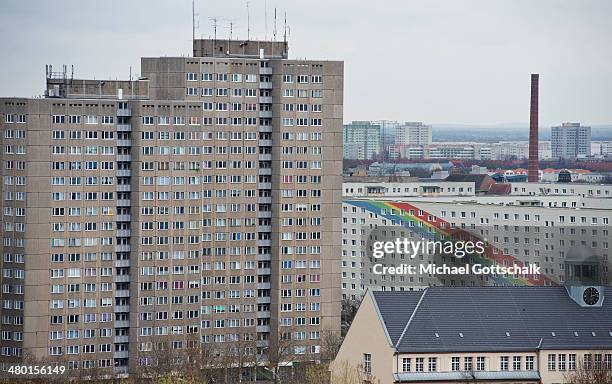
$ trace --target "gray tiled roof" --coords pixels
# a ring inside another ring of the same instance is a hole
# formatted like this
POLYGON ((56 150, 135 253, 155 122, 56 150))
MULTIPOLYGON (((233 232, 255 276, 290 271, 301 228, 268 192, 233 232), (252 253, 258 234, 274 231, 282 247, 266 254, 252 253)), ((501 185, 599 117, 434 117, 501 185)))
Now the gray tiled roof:
POLYGON ((399 352, 434 352, 501 351, 565 348, 588 349, 612 349, 612 288, 607 288, 604 295, 611 296, 604 299, 603 307, 587 308, 581 307, 569 297, 564 287, 431 287, 425 292, 373 292, 374 296, 388 331, 399 352), (403 337, 398 337, 404 330, 398 331, 402 324, 406 327, 403 337), (421 294, 423 299, 415 312, 421 294), (407 322, 412 315, 412 320, 406 329, 407 322))
POLYGON ((397 342, 403 331, 421 296, 422 292, 402 292, 405 294, 397 295, 398 292, 379 291, 373 292, 375 299, 389 335, 393 344, 397 342))

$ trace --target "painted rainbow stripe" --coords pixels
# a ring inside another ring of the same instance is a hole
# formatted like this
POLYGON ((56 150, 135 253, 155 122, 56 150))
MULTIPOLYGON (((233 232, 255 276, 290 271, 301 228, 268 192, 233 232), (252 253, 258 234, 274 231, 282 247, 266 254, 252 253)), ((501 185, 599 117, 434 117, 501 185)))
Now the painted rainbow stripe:
MULTIPOLYGON (((409 203, 380 200, 344 200, 345 203, 364 209, 379 216, 396 223, 401 222, 402 226, 409 228, 414 232, 418 233, 428 240, 453 239, 468 241, 478 241, 482 239, 466 230, 451 227, 450 223, 423 210, 409 203)), ((500 249, 487 244, 484 255, 470 255, 471 261, 489 266, 495 264, 524 266, 524 263, 514 256, 506 254, 500 249)), ((537 286, 552 285, 558 284, 546 275, 542 274, 536 280, 533 275, 515 276, 496 276, 492 278, 498 285, 533 285, 537 286)))

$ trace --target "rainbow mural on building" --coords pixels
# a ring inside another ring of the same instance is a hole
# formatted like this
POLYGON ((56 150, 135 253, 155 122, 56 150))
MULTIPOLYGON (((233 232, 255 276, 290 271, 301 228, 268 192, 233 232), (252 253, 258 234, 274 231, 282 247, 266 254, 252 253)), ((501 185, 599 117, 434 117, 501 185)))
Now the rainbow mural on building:
MULTIPOLYGON (((391 221, 392 225, 401 225, 420 235, 427 240, 441 240, 484 241, 469 231, 456 227, 452 227, 450 223, 410 203, 381 200, 344 200, 344 203, 363 209, 391 221)), ((502 250, 488 243, 484 255, 473 254, 468 256, 471 262, 478 263, 488 266, 493 265, 516 265, 521 267, 525 266, 524 262, 511 255, 505 254, 502 250)), ((530 285, 534 286, 557 285, 556 281, 543 274, 536 276, 532 275, 496 276, 491 278, 499 285, 530 285)))

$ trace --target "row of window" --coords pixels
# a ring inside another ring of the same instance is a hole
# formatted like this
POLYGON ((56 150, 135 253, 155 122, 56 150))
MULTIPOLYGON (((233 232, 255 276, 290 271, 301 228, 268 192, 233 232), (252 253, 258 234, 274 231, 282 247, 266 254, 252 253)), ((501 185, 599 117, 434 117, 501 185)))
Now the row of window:
MULTIPOLYGON (((548 354, 548 362, 547 367, 549 371, 555 371, 576 370, 577 354, 548 354)), ((598 370, 603 368, 606 370, 612 370, 612 354, 606 354, 604 355, 600 353, 590 354, 583 354, 583 366, 585 370, 589 370, 594 369, 598 370)))
POLYGON ((26 123, 26 115, 24 114, 6 114, 5 117, 5 123, 26 123))
POLYGON ((25 139, 26 137, 26 130, 17 130, 5 129, 4 134, 4 138, 7 139, 25 139))
MULTIPOLYGON (((100 122, 104 125, 111 125, 115 123, 115 116, 106 116, 88 115, 84 116, 78 115, 68 115, 68 122, 71 124, 81 124, 82 116, 85 124, 97 124, 100 122)), ((67 119, 66 120, 66 115, 52 115, 52 124, 65 124, 67 119)))
POLYGON ((242 82, 244 78, 244 82, 256 82, 259 74, 249 74, 231 73, 233 74, 223 73, 186 73, 186 81, 197 81, 201 79, 203 81, 214 81, 225 82, 229 81, 234 82, 242 82))
MULTIPOLYGON (((223 97, 242 97, 243 95, 246 97, 257 97, 258 93, 256 89, 244 89, 236 88, 232 89, 222 88, 217 88, 216 96, 223 97)), ((323 90, 319 89, 310 90, 304 89, 286 89, 282 91, 284 97, 313 98, 323 98, 323 90)), ((196 96, 200 95, 203 97, 207 97, 214 96, 213 88, 208 88, 186 87, 185 92, 186 96, 196 96)), ((217 104, 226 104, 224 109, 213 108, 213 103, 203 103, 203 110, 229 110, 226 103, 214 103, 217 104)), ((320 108, 319 110, 313 110, 313 112, 321 112, 320 108)))
MULTIPOLYGON (((258 74, 247 74, 233 73, 228 75, 227 73, 215 73, 204 73, 186 73, 186 81, 197 81, 201 79, 203 81, 212 81, 216 79, 216 81, 225 82, 229 81, 234 82, 242 82, 244 77, 244 82, 256 82, 258 74)), ((315 83, 322 83, 323 75, 302 75, 282 74, 283 83, 291 83, 295 82, 303 84, 308 82, 315 83)))

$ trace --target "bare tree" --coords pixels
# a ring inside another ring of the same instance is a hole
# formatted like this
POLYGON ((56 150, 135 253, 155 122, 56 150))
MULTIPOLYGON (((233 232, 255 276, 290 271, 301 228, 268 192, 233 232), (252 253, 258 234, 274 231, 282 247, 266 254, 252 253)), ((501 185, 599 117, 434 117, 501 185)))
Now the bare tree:
POLYGON ((206 384, 211 382, 213 365, 215 357, 209 345, 200 341, 197 332, 188 335, 180 340, 174 340, 166 336, 157 336, 150 338, 144 351, 139 351, 138 355, 137 368, 132 370, 132 376, 138 379, 144 379, 156 384, 170 382, 180 378, 181 382, 206 384))
POLYGON ((577 362, 576 366, 576 370, 566 372, 564 378, 568 384, 612 384, 612 366, 609 365, 610 363, 603 360, 605 353, 599 352, 590 352, 585 354, 585 358, 577 362))
POLYGON ((370 373, 365 371, 364 367, 360 365, 355 366, 346 361, 341 361, 332 363, 331 377, 330 384, 380 384, 380 381, 370 373))
POLYGON ((281 368, 292 364, 297 360, 298 354, 296 354, 296 344, 294 338, 293 328, 288 328, 280 332, 269 340, 269 345, 267 349, 267 361, 266 366, 271 372, 274 383, 281 383, 282 381, 281 368))
POLYGON ((340 331, 325 330, 327 331, 322 332, 321 339, 321 345, 320 358, 321 362, 328 365, 335 359, 343 341, 343 338, 340 331))

